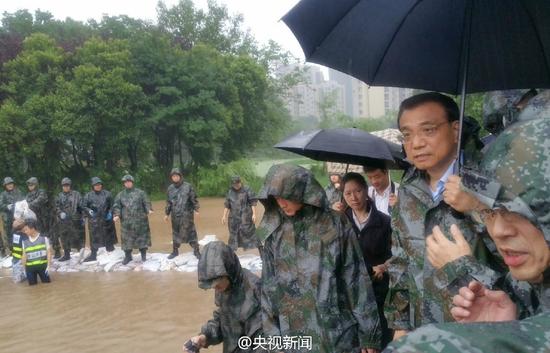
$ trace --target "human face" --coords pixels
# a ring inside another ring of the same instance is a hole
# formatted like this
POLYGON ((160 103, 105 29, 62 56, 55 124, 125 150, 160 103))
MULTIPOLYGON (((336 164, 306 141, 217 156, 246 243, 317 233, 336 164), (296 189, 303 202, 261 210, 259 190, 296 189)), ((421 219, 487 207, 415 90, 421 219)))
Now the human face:
POLYGON ((71 186, 69 185, 62 185, 62 188, 63 192, 67 193, 68 192, 71 190, 71 186))
POLYGON ((405 110, 400 117, 399 128, 403 134, 404 142, 404 148, 408 159, 420 170, 426 170, 428 174, 444 172, 456 157, 456 150, 458 142, 459 125, 457 121, 449 123, 444 109, 440 104, 432 102, 428 102, 409 110, 405 110))
POLYGON ((365 173, 370 184, 374 187, 377 192, 382 193, 387 188, 389 184, 389 180, 387 171, 380 169, 376 169, 376 170, 365 173))
POLYGON ((486 211, 484 219, 488 232, 495 243, 499 252, 503 257, 504 261, 509 268, 512 275, 515 279, 534 283, 542 281, 542 274, 550 265, 550 250, 548 245, 541 230, 536 227, 526 218, 519 214, 502 209, 486 211))
POLYGON ((181 180, 181 176, 178 174, 173 174, 171 177, 172 182, 176 184, 180 182, 181 180))
POLYGON ((242 186, 242 183, 240 182, 236 182, 238 183, 233 183, 232 186, 232 188, 236 190, 240 190, 242 186))
POLYGON ((299 210, 303 208, 303 203, 298 202, 281 198, 279 197, 275 197, 276 201, 278 205, 287 216, 294 216, 299 210))
POLYGON ((341 183, 341 179, 339 175, 331 175, 330 178, 330 180, 333 185, 341 183))
POLYGON ((12 183, 10 183, 5 186, 5 187, 7 191, 12 191, 14 188, 14 184, 12 183))
POLYGON ((227 290, 230 286, 230 282, 228 277, 226 276, 222 276, 224 277, 220 277, 213 281, 212 286, 216 291, 217 292, 223 292, 227 290))
POLYGON ((27 184, 28 188, 28 190, 32 192, 33 191, 36 189, 36 185, 34 184, 27 184))
POLYGON ((97 192, 101 191, 103 187, 102 184, 96 184, 94 185, 93 186, 93 190, 97 192))
POLYGON ((127 189, 131 189, 133 186, 133 182, 128 180, 124 182, 124 187, 127 189))
POLYGON ((344 186, 343 195, 346 202, 349 206, 351 208, 355 211, 363 211, 366 209, 367 191, 365 187, 364 187, 354 180, 349 180, 351 181, 346 182, 344 186))

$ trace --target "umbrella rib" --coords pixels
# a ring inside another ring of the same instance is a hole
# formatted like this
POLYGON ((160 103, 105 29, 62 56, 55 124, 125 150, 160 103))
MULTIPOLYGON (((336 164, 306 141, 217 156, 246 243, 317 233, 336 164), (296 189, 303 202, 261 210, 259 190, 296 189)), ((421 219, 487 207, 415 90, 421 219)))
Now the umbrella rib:
MULTIPOLYGON (((520 1, 521 6, 523 7, 528 16, 530 20, 530 22, 535 32, 537 41, 540 45, 543 56, 547 71, 550 75, 550 64, 548 60, 548 56, 546 54, 545 48, 541 38, 539 29, 535 24, 535 22, 531 13, 528 8, 525 4, 524 1, 520 1)), ((531 87, 529 88, 533 88, 535 87, 531 87)))
POLYGON ((375 78, 388 52, 390 47, 405 21, 409 15, 416 7, 422 0, 417 0, 415 3, 403 17, 397 28, 394 32, 390 41, 388 41, 388 45, 387 45, 381 58, 374 72, 374 74, 372 78, 372 82, 375 82, 376 80, 375 78))

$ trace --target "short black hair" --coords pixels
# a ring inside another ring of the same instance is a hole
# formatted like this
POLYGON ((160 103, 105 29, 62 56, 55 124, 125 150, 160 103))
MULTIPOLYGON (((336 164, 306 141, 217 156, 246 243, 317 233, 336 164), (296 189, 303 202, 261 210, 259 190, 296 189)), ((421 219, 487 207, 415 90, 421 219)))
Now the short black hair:
POLYGON ((34 218, 25 218, 24 221, 24 226, 26 226, 32 229, 37 229, 38 223, 36 219, 34 218))
POLYGON ((367 188, 367 184, 365 179, 361 174, 353 172, 347 172, 343 177, 342 181, 342 185, 345 186, 346 183, 350 181, 354 181, 364 188, 367 188))
POLYGON ((443 107, 446 113, 447 118, 449 123, 459 120, 459 108, 456 102, 450 97, 446 95, 436 92, 428 92, 415 95, 406 99, 401 102, 397 118, 397 123, 399 127, 400 118, 404 111, 413 109, 423 104, 428 103, 436 103, 443 107))
POLYGON ((377 170, 381 170, 382 172, 386 173, 388 172, 388 168, 385 165, 381 164, 377 164, 379 165, 374 165, 364 166, 363 168, 365 173, 373 172, 377 170))

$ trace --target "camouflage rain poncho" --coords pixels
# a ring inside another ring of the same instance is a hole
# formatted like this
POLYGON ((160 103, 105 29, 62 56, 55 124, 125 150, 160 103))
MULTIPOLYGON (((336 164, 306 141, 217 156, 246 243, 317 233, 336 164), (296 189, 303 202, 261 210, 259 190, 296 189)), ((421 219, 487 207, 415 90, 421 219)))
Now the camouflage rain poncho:
POLYGON ((130 189, 125 189, 118 194, 115 199, 113 209, 113 214, 120 217, 121 225, 121 238, 123 250, 130 250, 136 248, 146 248, 151 246, 151 237, 148 216, 149 211, 152 210, 150 202, 145 192, 134 187, 130 189))

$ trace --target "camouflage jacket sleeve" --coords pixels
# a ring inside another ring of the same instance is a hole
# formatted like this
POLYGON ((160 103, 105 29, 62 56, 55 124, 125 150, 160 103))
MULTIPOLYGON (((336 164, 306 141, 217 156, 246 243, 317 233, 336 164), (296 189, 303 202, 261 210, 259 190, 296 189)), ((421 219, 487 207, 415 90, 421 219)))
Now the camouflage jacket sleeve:
POLYGON ((209 320, 206 324, 202 326, 200 333, 206 335, 206 348, 211 345, 215 345, 223 342, 223 336, 221 328, 221 324, 220 320, 219 309, 216 309, 213 313, 213 318, 209 320))
POLYGON ((230 200, 231 194, 231 190, 229 190, 226 195, 226 197, 224 201, 224 207, 228 209, 231 209, 231 198, 230 200))
POLYGON ((147 213, 150 211, 152 211, 152 205, 146 192, 144 191, 142 191, 142 195, 143 205, 145 212, 147 213))
POLYGON ((115 198, 113 205, 113 216, 119 216, 120 218, 122 205, 121 203, 120 196, 120 192, 115 198))
POLYGON ((3 212, 9 212, 8 207, 7 209, 8 204, 9 204, 7 200, 6 193, 4 192, 0 194, 0 211, 3 212))
POLYGON ((194 211, 198 211, 200 207, 199 202, 195 191, 191 186, 189 193, 189 199, 193 206, 194 211))
POLYGON ((248 205, 251 206, 256 206, 256 205, 258 201, 257 197, 253 190, 249 188, 247 191, 247 195, 248 205))
POLYGON ((90 210, 91 210, 89 206, 89 194, 87 193, 82 197, 81 202, 81 206, 82 212, 83 212, 87 215, 90 210))
POLYGON ((170 215, 172 210, 172 203, 170 197, 170 187, 167 191, 166 203, 165 210, 165 215, 170 215))
POLYGON ((58 217, 63 211, 62 210, 62 204, 61 197, 59 194, 55 199, 55 213, 58 217))
POLYGON ((341 265, 341 272, 339 276, 343 281, 338 291, 345 296, 350 306, 353 315, 358 323, 359 329, 359 335, 361 342, 361 347, 366 348, 374 348, 379 349, 381 346, 381 334, 380 319, 374 294, 371 281, 366 268, 362 254, 352 229, 348 228, 343 238, 341 265))
POLYGON ((489 288, 493 288, 502 278, 503 274, 495 271, 486 265, 483 264, 473 256, 469 255, 470 256, 463 256, 447 264, 436 272, 435 281, 436 287, 442 289, 446 288, 452 293, 457 292, 460 287, 465 286, 472 280, 476 280, 482 283, 489 288))
POLYGON ((409 298, 410 292, 409 287, 410 283, 407 272, 408 258, 404 252, 401 240, 402 229, 399 213, 397 207, 394 207, 392 213, 392 246, 391 248, 392 256, 389 262, 389 268, 390 282, 389 289, 384 307, 384 312, 390 328, 397 330, 409 330, 413 327, 410 316, 410 302, 409 298))
POLYGON ((277 294, 277 284, 275 280, 275 275, 273 267, 273 256, 272 249, 267 244, 263 246, 261 253, 262 263, 261 306, 262 324, 264 333, 267 337, 272 336, 281 336, 278 314, 278 310, 274 305, 272 300, 277 294))

